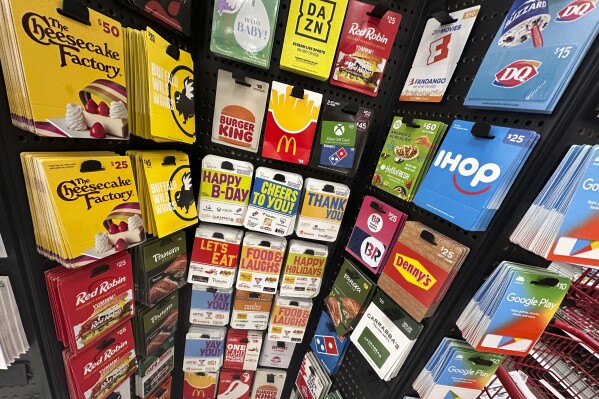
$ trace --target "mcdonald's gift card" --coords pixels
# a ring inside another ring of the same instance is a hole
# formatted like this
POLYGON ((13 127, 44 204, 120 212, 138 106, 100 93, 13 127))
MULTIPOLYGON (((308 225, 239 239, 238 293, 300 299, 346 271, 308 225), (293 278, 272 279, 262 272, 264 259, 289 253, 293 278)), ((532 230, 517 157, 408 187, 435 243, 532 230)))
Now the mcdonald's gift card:
POLYGON ((262 156, 273 159, 300 164, 309 164, 311 151, 322 100, 321 94, 306 90, 298 90, 292 94, 293 87, 273 80, 264 138, 262 156))
POLYGON ((184 374, 183 399, 193 399, 197 398, 208 399, 216 399, 216 389, 219 373, 196 373, 188 372, 184 374))

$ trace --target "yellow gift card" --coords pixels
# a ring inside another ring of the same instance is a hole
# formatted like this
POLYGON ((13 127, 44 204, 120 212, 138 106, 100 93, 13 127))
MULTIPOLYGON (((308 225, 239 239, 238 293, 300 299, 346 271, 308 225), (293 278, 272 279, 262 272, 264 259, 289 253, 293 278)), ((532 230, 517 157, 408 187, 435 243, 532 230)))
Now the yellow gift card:
POLYGON ((151 29, 147 27, 147 67, 149 87, 149 113, 152 138, 191 143, 195 142, 195 117, 194 94, 193 63, 190 53, 179 49, 178 60, 167 54, 168 42, 151 29))
POLYGON ((349 0, 291 0, 280 65, 281 69, 287 70, 319 80, 325 80, 329 77, 347 6, 349 0))
MULTIPOLYGON (((64 3, 59 0, 39 0, 33 1, 11 0, 4 1, 11 25, 7 29, 8 34, 16 37, 18 47, 3 46, 3 60, 12 59, 16 62, 11 69, 13 80, 21 80, 20 86, 23 91, 19 107, 12 102, 13 120, 26 121, 27 129, 40 135, 65 137, 127 139, 127 99, 125 79, 122 28, 120 23, 93 10, 89 9, 90 25, 83 24, 60 14, 57 10, 64 3)), ((3 61, 3 68, 10 69, 8 64, 3 61)))
POLYGON ((78 267, 126 249, 145 241, 145 232, 134 179, 129 158, 106 152, 90 152, 88 153, 22 153, 21 157, 38 249, 40 253, 69 267, 78 267))

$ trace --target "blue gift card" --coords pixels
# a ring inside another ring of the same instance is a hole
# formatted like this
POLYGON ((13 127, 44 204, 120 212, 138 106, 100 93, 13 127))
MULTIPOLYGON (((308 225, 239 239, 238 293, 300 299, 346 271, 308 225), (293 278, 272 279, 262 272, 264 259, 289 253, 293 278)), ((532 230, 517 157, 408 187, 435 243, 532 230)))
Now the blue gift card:
POLYGON ((551 113, 581 61, 599 31, 599 7, 591 0, 515 0, 482 63, 466 98, 465 105, 474 108, 499 109, 509 109, 522 112, 531 111, 542 113, 551 113))
POLYGON ((325 166, 333 166, 339 168, 345 168, 350 169, 353 167, 355 155, 355 147, 340 146, 324 144, 321 147, 320 165, 325 166))
POLYGON ((311 342, 311 347, 315 355, 321 362, 329 375, 335 374, 338 370, 343 360, 345 353, 350 341, 349 337, 339 337, 336 332, 333 322, 329 315, 323 310, 311 342))

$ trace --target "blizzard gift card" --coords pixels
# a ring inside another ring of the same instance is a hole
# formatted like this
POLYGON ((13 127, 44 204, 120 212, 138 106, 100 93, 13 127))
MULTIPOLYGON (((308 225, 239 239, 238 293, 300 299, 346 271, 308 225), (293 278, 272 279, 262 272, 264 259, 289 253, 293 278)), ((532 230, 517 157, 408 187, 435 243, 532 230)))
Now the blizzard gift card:
POLYGON ((267 328, 273 299, 274 295, 238 290, 235 293, 230 324, 232 328, 239 329, 265 330, 267 328))
POLYGON ((198 213, 200 221, 242 226, 248 204, 254 166, 251 163, 212 155, 207 155, 202 161, 201 179, 198 206, 198 213))
POLYGON ((289 7, 289 15, 287 21, 280 65, 281 69, 290 71, 323 81, 328 79, 347 6, 348 0, 292 0, 289 7))
POLYGON ((265 367, 273 367, 285 369, 288 368, 296 345, 295 343, 280 341, 273 341, 266 339, 264 342, 260 356, 259 365, 265 367))
POLYGON ((393 11, 387 11, 381 19, 368 15, 375 6, 353 0, 349 4, 347 13, 343 27, 342 33, 330 83, 371 96, 376 96, 379 91, 383 75, 401 20, 401 15, 393 11))
POLYGON ((229 329, 227 336, 226 346, 224 358, 224 368, 236 370, 256 370, 262 345, 262 331, 253 331, 229 329))
POLYGON ((271 91, 263 144, 262 156, 268 158, 294 163, 308 165, 322 100, 322 95, 318 93, 291 86, 273 80, 271 91))
POLYGON ((222 369, 219 374, 218 398, 225 399, 250 399, 250 390, 255 372, 251 371, 230 370, 222 369))
POLYGON ((343 360, 345 353, 350 341, 348 337, 337 335, 333 322, 329 315, 323 311, 320 318, 310 345, 314 354, 322 363, 329 376, 335 374, 338 370, 343 360))
POLYGON ((225 1, 215 2, 212 23, 212 29, 210 49, 214 53, 258 67, 268 69, 270 62, 279 5, 279 0, 243 0, 239 1, 225 1))
POLYGON ((218 383, 219 372, 209 373, 200 372, 202 373, 187 372, 184 373, 183 392, 183 399, 216 399, 216 390, 218 383))
POLYGON ((363 201, 354 227, 348 243, 346 249, 351 254, 363 264, 376 273, 379 273, 387 258, 389 246, 394 242, 407 216, 401 212, 379 200, 370 196, 365 196, 363 201))
POLYGON ((222 327, 192 326, 186 336, 183 364, 183 372, 214 372, 219 370, 222 366, 224 350, 224 343, 226 332, 226 328, 222 327))
POLYGON ((284 341, 297 343, 302 341, 309 318, 313 302, 309 299, 291 298, 282 298, 278 296, 275 299, 273 308, 271 312, 271 317, 267 334, 268 339, 274 341, 284 341))
POLYGON ((595 39, 599 30, 599 13, 594 0, 557 0, 551 1, 515 0, 507 14, 480 67, 466 98, 465 105, 473 108, 502 109, 525 112, 551 113, 556 105, 591 44, 595 39))
POLYGON ((237 289, 255 292, 276 293, 283 261, 287 241, 283 238, 250 232, 246 234, 243 243, 236 285, 237 289))
POLYGON ((280 296, 287 297, 314 298, 319 293, 328 253, 328 249, 326 246, 297 240, 291 240, 289 244, 289 250, 286 257, 284 271, 281 279, 280 296))
POLYGON ((370 299, 374 290, 375 284, 349 261, 345 259, 336 278, 329 295, 325 300, 325 306, 332 320, 338 335, 344 335, 353 329, 361 316, 363 307, 370 299))
POLYGON ((261 133, 269 87, 268 83, 246 77, 241 81, 239 77, 234 78, 231 72, 219 69, 217 84, 212 133, 212 142, 218 143, 253 152, 257 152, 261 133))
POLYGON ((314 148, 310 166, 336 172, 343 175, 354 176, 358 167, 373 119, 373 114, 372 110, 342 101, 327 99, 322 114, 322 119, 314 148))
POLYGON ((427 102, 441 102, 445 92, 449 84, 467 41, 481 6, 475 6, 450 13, 451 18, 456 20, 452 23, 443 25, 434 18, 429 18, 424 31, 410 71, 400 96, 400 101, 427 102))
POLYGON ((243 225, 248 229, 280 236, 284 236, 292 234, 295 223, 303 182, 302 175, 261 167, 256 169, 256 175, 251 194, 250 203, 243 225))
POLYGON ((251 398, 256 399, 262 398, 267 399, 281 399, 286 377, 286 372, 281 370, 269 369, 263 368, 265 369, 258 369, 255 374, 254 378, 254 382, 252 390, 251 398))
POLYGON ((190 310, 190 323, 207 325, 224 326, 228 324, 230 311, 232 300, 232 289, 219 289, 201 286, 194 284, 192 290, 190 310))
POLYGON ((307 178, 304 185, 304 190, 302 201, 301 212, 297 219, 297 224, 295 230, 298 237, 324 241, 334 242, 337 238, 337 236, 349 197, 350 190, 346 185, 309 178, 307 178))

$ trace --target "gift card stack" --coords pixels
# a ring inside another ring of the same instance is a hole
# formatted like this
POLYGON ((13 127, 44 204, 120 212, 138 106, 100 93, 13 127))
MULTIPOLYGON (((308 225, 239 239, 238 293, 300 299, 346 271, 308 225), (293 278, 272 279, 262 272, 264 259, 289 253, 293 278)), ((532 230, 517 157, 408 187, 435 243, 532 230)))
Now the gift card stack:
POLYGON ((250 190, 254 168, 251 163, 212 155, 207 155, 202 161, 202 166, 198 207, 200 221, 239 226, 243 225, 250 197, 250 190))
POLYGON ((351 254, 364 265, 377 274, 380 273, 390 253, 389 248, 394 243, 402 229, 407 217, 407 215, 371 196, 365 196, 362 204, 353 230, 346 248, 346 251, 351 254))
POLYGON ((511 236, 511 241, 536 254, 552 260, 588 266, 599 267, 599 230, 597 226, 599 215, 596 193, 599 189, 599 146, 576 145, 571 147, 549 181, 537 197, 511 236))
POLYGON ((375 286, 373 282, 353 264, 349 260, 345 259, 336 278, 329 295, 325 300, 325 305, 334 325, 338 335, 343 336, 352 330, 362 315, 362 310, 372 297, 375 286))
POLYGON ((423 326, 410 317, 407 313, 379 289, 350 337, 352 341, 381 379, 388 382, 398 374, 422 330, 423 326))
POLYGON ((286 369, 288 368, 296 345, 295 343, 280 341, 273 341, 266 339, 264 342, 261 352, 259 361, 259 365, 265 367, 272 367, 286 369))
POLYGON ((64 349, 62 353, 69 392, 71 398, 105 398, 131 376, 137 368, 137 362, 132 330, 130 322, 126 322, 105 336, 99 345, 90 346, 77 353, 73 353, 70 349, 64 349))
POLYGON ((448 126, 441 122, 417 119, 409 122, 403 122, 403 118, 395 117, 383 148, 380 155, 372 181, 372 185, 406 201, 412 201, 432 161, 436 149, 448 126))
POLYGON ((214 372, 219 371, 223 363, 223 359, 225 343, 226 328, 222 327, 202 326, 192 325, 186 335, 186 339, 183 363, 183 372, 214 372))
POLYGON ((148 26, 144 32, 131 28, 124 28, 125 58, 125 70, 128 89, 131 98, 128 111, 130 132, 146 139, 152 139, 158 142, 181 142, 191 144, 195 141, 195 108, 193 60, 189 53, 171 44, 148 26))
POLYGON ((198 222, 191 172, 188 155, 178 151, 145 151, 129 150, 126 154, 130 156, 135 175, 145 227, 148 233, 160 237, 164 237, 179 230, 192 226, 198 222))
POLYGON ((145 306, 138 306, 133 325, 137 352, 141 355, 147 357, 151 355, 155 352, 170 338, 175 334, 177 328, 178 316, 178 290, 167 297, 157 304, 151 307, 145 306))
POLYGON ((192 291, 190 310, 190 316, 189 320, 191 324, 196 324, 220 326, 226 326, 229 322, 230 311, 232 302, 232 289, 205 287, 194 283, 192 291))
POLYGON ((223 367, 226 369, 237 370, 249 370, 256 371, 260 355, 263 339, 262 331, 256 331, 228 329, 223 367))
POLYGON ((302 360, 298 376, 296 378, 295 385, 300 398, 305 399, 324 399, 326 396, 332 384, 332 382, 328 374, 327 374, 318 360, 311 351, 308 351, 302 360))
POLYGON ((239 266, 236 284, 236 289, 262 293, 276 293, 283 262, 287 240, 283 238, 262 234, 249 232, 244 237, 239 266))
POLYGON ((157 1, 149 0, 121 0, 142 11, 155 20, 174 30, 189 36, 191 32, 191 14, 193 0, 186 0, 182 2, 157 1))
POLYGON ((219 376, 219 372, 184 372, 183 393, 183 399, 195 399, 199 398, 206 399, 216 399, 217 395, 217 389, 219 376))
POLYGON ((172 376, 168 374, 168 377, 162 381, 158 387, 145 398, 147 399, 171 399, 175 397, 172 396, 172 376))
POLYGON ((321 362, 329 376, 336 374, 340 367, 343 360, 350 341, 349 337, 342 336, 338 336, 331 318, 327 313, 323 311, 320 318, 310 345, 314 354, 321 362))
POLYGON ((270 317, 267 334, 267 339, 274 341, 282 341, 298 343, 302 342, 308 323, 310 314, 312 307, 312 300, 299 298, 283 298, 276 295, 270 317))
POLYGON ((29 349, 29 345, 25 334, 20 315, 9 278, 5 276, 0 276, 0 319, 4 320, 0 328, 0 336, 7 338, 0 340, 0 368, 5 370, 17 359, 29 349))
POLYGON ((174 347, 174 334, 157 350, 151 355, 143 358, 139 360, 139 366, 135 376, 135 392, 138 397, 145 398, 151 398, 151 393, 159 390, 170 377, 170 374, 174 368, 174 356, 175 352, 174 347))
POLYGON ((459 120, 455 120, 445 138, 414 200, 418 206, 447 220, 466 230, 473 231, 485 231, 540 136, 533 131, 488 125, 459 120))
POLYGON ((224 369, 219 372, 218 398, 225 399, 250 399, 250 389, 252 385, 254 375, 254 371, 226 370, 224 369))
POLYGON ((377 283, 379 287, 414 318, 418 322, 425 318, 430 317, 435 311, 460 268, 469 252, 469 248, 418 222, 407 221, 392 251, 377 283))
POLYGON ((448 338, 444 338, 413 384, 414 388, 422 399, 454 398, 471 399, 478 398, 482 390, 494 375, 496 370, 504 360, 503 356, 489 353, 478 352, 465 342, 448 338))
POLYGON ((133 295, 134 287, 131 266, 131 258, 127 252, 123 252, 83 268, 72 270, 61 267, 56 267, 45 272, 45 276, 57 337, 64 345, 70 348, 73 352, 77 352, 100 341, 109 333, 134 315, 134 300, 133 295))
POLYGON ((262 368, 257 370, 254 376, 254 385, 253 383, 251 398, 254 399, 262 398, 275 399, 282 399, 282 392, 285 384, 286 376, 286 371, 264 368, 262 368))
POLYGON ((353 177, 357 171, 374 117, 373 110, 356 105, 344 101, 327 99, 322 112, 322 117, 312 156, 310 166, 353 177))
POLYGON ((570 286, 570 279, 545 269, 503 261, 495 270, 476 293, 456 323, 466 341, 477 350, 515 356, 525 356, 532 348, 558 309, 570 286))
POLYGON ((43 255, 68 267, 77 267, 85 265, 145 241, 145 230, 137 195, 137 191, 129 158, 108 152, 92 152, 82 153, 73 152, 69 153, 21 153, 21 158, 38 251, 43 255))
POLYGON ((236 290, 234 296, 233 307, 230 324, 232 328, 241 329, 266 330, 268 326, 271 308, 274 296, 270 294, 259 293, 240 290, 236 290))
POLYGON ((280 296, 286 297, 313 298, 319 294, 327 258, 328 250, 326 246, 298 240, 291 240, 289 246, 281 279, 280 296))
POLYGON ((599 13, 594 0, 557 0, 535 3, 528 0, 514 0, 481 65, 466 98, 465 105, 474 108, 509 110, 520 112, 528 112, 551 113, 599 32, 599 13))
POLYGON ((92 9, 88 9, 88 24, 83 24, 60 13, 64 3, 59 0, 49 0, 33 3, 14 0, 3 0, 2 18, 4 22, 0 28, 0 34, 3 39, 0 48, 0 56, 13 125, 42 136, 90 138, 128 139, 127 118, 127 90, 125 86, 125 57, 122 38, 123 30, 120 23, 92 9))
POLYGON ((333 391, 329 391, 329 392, 325 397, 325 399, 343 399, 343 397, 339 391, 337 390, 333 391))
POLYGON ((133 264, 133 272, 135 284, 135 299, 145 305, 154 305, 171 293, 183 286, 186 282, 188 258, 186 248, 186 238, 184 230, 163 238, 153 238, 136 247, 132 248, 131 253, 133 264))
POLYGON ((451 80, 478 14, 480 5, 448 13, 454 21, 443 25, 434 18, 429 18, 424 31, 409 74, 400 96, 400 101, 427 102, 441 102, 451 80))

